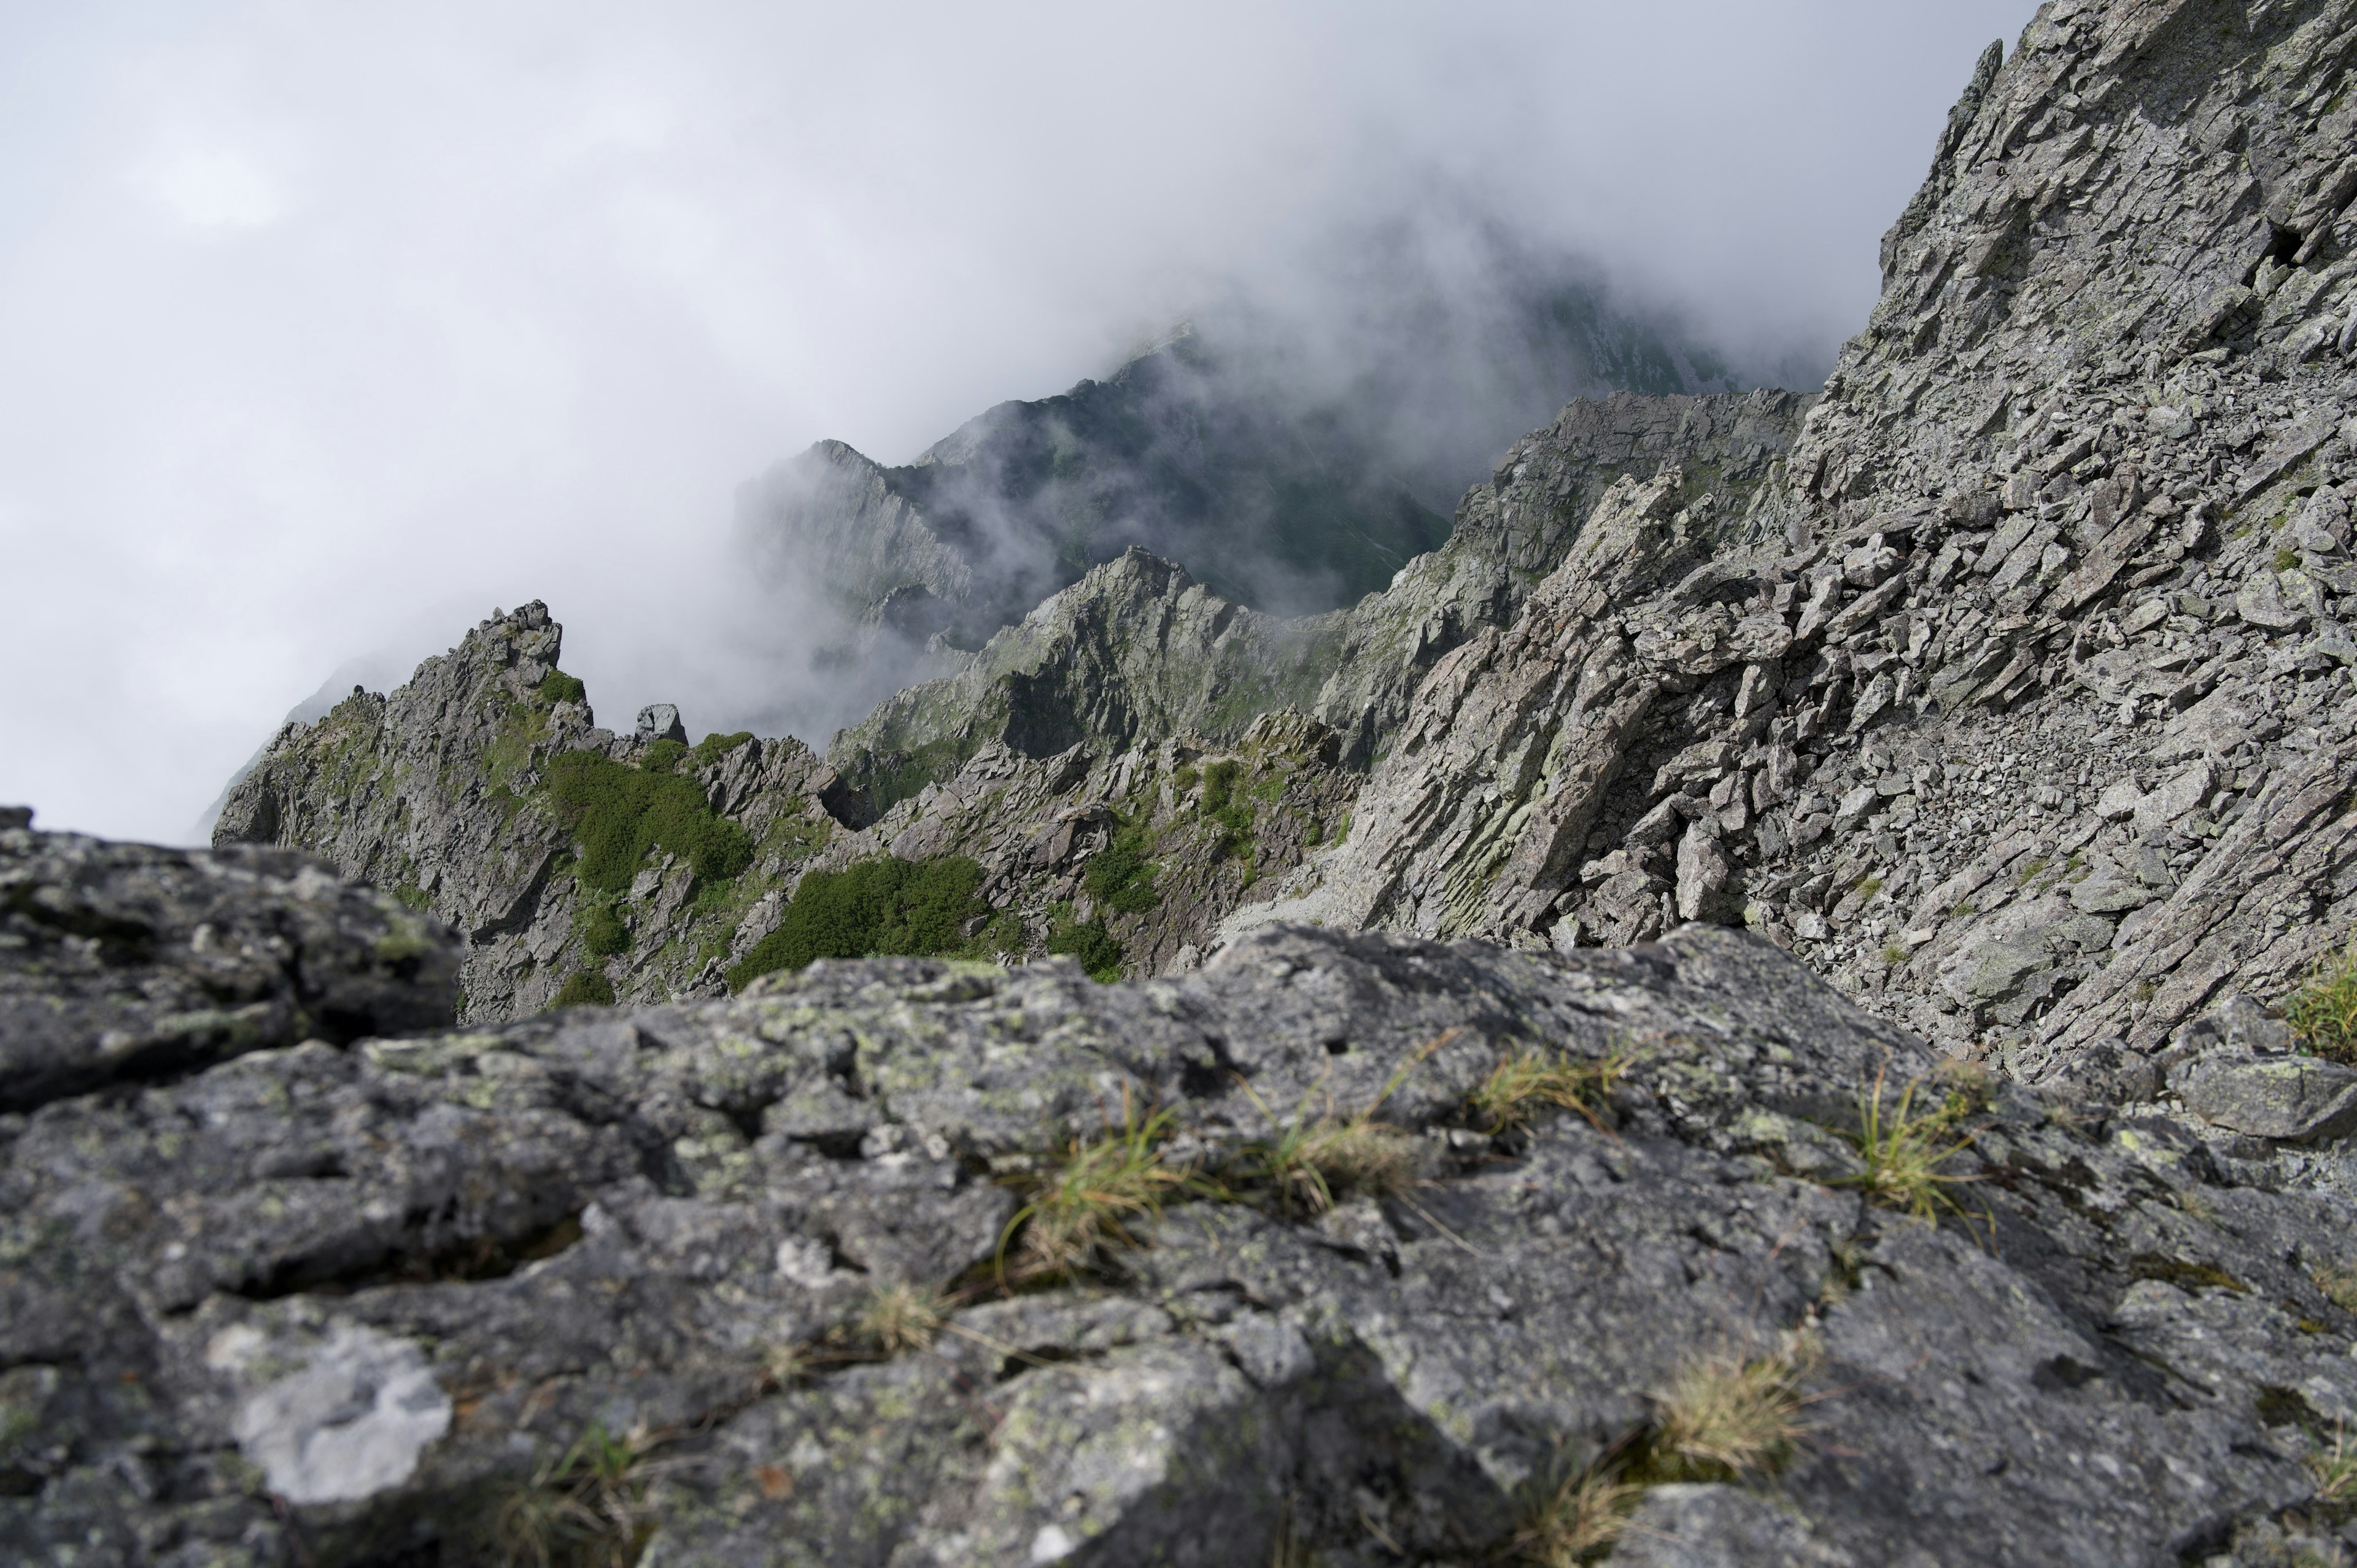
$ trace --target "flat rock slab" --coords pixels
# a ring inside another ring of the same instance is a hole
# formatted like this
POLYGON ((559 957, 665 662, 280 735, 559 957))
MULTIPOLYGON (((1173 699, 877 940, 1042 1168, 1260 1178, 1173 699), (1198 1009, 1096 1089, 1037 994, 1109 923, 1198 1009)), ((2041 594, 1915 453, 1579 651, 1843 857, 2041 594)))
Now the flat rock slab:
POLYGON ((2341 1136, 2357 1127, 2357 1071, 2311 1057, 2201 1058, 2181 1069, 2176 1084, 2189 1109, 2212 1122, 2249 1135, 2291 1142, 2307 1142, 2341 1136))
POLYGON ((0 827, 0 1112, 20 1111, 108 1083, 174 1075, 254 1050, 445 1026, 452 1021, 458 945, 446 929, 377 892, 341 882, 316 860, 293 852, 251 848, 192 853, 20 828, 0 827))

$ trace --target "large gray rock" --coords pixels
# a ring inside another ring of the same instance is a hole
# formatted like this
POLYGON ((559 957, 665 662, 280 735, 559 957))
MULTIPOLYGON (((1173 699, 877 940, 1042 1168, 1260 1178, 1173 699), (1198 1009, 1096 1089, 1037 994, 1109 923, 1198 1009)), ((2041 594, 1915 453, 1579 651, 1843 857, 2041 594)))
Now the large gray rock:
MULTIPOLYGON (((258 1051, 168 1084, 124 1084, 0 1122, 0 1541, 33 1563, 500 1562, 498 1521, 560 1501, 568 1447, 618 1442, 612 1532, 660 1564, 1178 1563, 1262 1568, 1283 1538, 1335 1563, 1488 1561, 1553 1477, 1646 1442, 1666 1391, 1700 1364, 1802 1346, 1804 1434, 1786 1463, 1735 1487, 1657 1486, 1634 1500, 1623 1556, 1657 1563, 1939 1562, 1962 1539, 1988 1563, 2166 1562, 2244 1530, 2284 1535, 2315 1489, 2288 1408, 2326 1424, 2357 1412, 2352 1319, 2307 1273, 2348 1259, 2348 1205, 2330 1190, 2232 1185, 2176 1123, 2082 1123, 2007 1090, 1960 1124, 1958 1213, 1935 1225, 1868 1202, 1846 1179, 1860 1092, 1925 1080, 1933 1060, 1761 941, 1694 926, 1652 947, 1551 957, 1297 928, 1262 933, 1180 980, 1100 989, 1063 961, 1008 972, 907 960, 821 965, 731 1001, 560 1014, 490 1030, 258 1051), (1071 1144, 1119 1130, 1125 1107, 1168 1113, 1168 1157, 1227 1177, 1143 1217, 1096 1268, 1007 1291, 995 1266, 1023 1195, 1071 1144), (1255 1194, 1242 1176, 1285 1121, 1372 1114, 1415 1149, 1415 1185, 1312 1209, 1255 1194), (1465 1103, 1501 1060, 1532 1048, 1630 1061, 1611 1093, 1493 1136, 1465 1103), (878 1291, 946 1288, 931 1348, 885 1348, 856 1327, 878 1291)), ((250 887, 257 918, 287 895, 250 887)))
POLYGON ((447 1026, 452 1020, 459 944, 444 927, 380 894, 343 884, 317 861, 289 852, 249 849, 193 853, 31 831, 27 811, 0 827, 0 1112, 27 1111, 51 1100, 106 1085, 178 1077, 246 1052, 447 1026))

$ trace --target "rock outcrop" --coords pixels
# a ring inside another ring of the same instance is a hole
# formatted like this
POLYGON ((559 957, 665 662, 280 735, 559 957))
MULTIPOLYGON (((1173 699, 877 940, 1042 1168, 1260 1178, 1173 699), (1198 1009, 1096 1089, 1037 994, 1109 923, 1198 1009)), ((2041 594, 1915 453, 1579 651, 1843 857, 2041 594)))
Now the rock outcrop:
MULTIPOLYGON (((1619 1563, 2282 1563, 2337 1551, 2314 1462, 2357 1405, 2346 1155, 2169 1112, 2061 1105, 1965 1077, 1942 1088, 1933 1057, 1752 936, 1695 926, 1648 947, 1559 954, 1297 928, 1240 940, 1198 976, 1100 989, 1063 961, 1010 971, 907 960, 819 965, 732 1000, 562 1012, 487 1031, 293 1046, 0 1117, 0 1540, 34 1563, 363 1565, 414 1563, 889 1563, 1538 1562, 1580 1521, 1619 1530, 1619 1563), (1860 1157, 1867 1105, 1944 1148, 1948 1222, 1928 1223, 1860 1157), (1703 1393, 1760 1389, 1784 1436, 1706 1451, 1684 1425, 1703 1393), (1076 1241, 1054 1194, 1102 1188, 1107 1148, 1156 1182, 1076 1241), (1514 1104, 1498 1072, 1539 1061, 1583 1086, 1575 1102, 1514 1104), (1283 1152, 1340 1128, 1361 1151, 1306 1186, 1283 1152)), ((2189 1076, 2276 1061, 2263 1014, 2227 1009, 2182 1040, 2189 1076)), ((249 929, 296 918, 300 894, 253 881, 217 918, 249 929)), ((0 964, 20 991, 51 983, 6 947, 0 964)))
POLYGON ((2344 802, 2357 773, 2348 562, 2357 221, 2347 209, 2357 132, 2340 107, 2346 6, 2049 5, 2009 60, 1988 55, 1943 134, 1932 177, 1885 245, 1886 293, 1754 513, 1773 522, 1719 550, 1675 486, 1623 483, 1511 626, 1480 635, 1437 663, 1355 806, 1352 838, 1230 929, 1284 915, 1566 946, 1639 940, 1687 918, 1749 923, 1873 1006, 1955 1049, 1994 1052, 2033 1078, 2124 1052, 2143 1064, 2228 985, 2278 997, 2357 920, 2344 802))
POLYGON ((627 739, 597 727, 581 683, 558 670, 563 631, 537 602, 486 621, 388 696, 359 690, 315 725, 287 725, 231 795, 215 827, 214 844, 263 843, 301 848, 458 930, 466 940, 459 1003, 466 1019, 517 1017, 546 1006, 572 977, 595 972, 619 996, 653 1000, 699 989, 714 992, 743 911, 781 883, 834 831, 822 798, 834 779, 801 742, 734 736, 689 750, 675 740, 676 710, 627 739), (706 808, 746 835, 745 866, 699 905, 694 896, 724 879, 700 876, 680 843, 638 844, 615 887, 583 883, 579 838, 590 810, 551 790, 551 761, 583 752, 636 772, 651 757, 666 775, 689 779, 706 808), (595 908, 608 910, 625 944, 613 954, 593 952, 587 918, 595 908))
POLYGON ((0 810, 0 1114, 27 1112, 63 1096, 184 1073, 245 1052, 429 1028, 452 1023, 457 947, 445 929, 380 893, 343 884, 315 861, 285 851, 251 849, 193 854, 31 831, 28 810, 0 810))

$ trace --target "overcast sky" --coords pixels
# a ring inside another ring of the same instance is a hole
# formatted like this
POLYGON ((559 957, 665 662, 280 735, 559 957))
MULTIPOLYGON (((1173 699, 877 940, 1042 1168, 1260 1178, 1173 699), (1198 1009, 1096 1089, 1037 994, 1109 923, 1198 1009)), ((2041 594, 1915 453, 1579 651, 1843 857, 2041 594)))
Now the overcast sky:
POLYGON ((711 594, 737 483, 823 435, 900 462, 993 402, 1060 391, 1224 286, 1277 282, 1316 237, 1445 188, 1598 257, 1631 296, 1670 302, 1738 351, 1835 342, 1861 326, 1877 289, 1876 242, 1923 175, 1936 132, 1982 46, 2029 20, 2022 0, 1689 0, 1678 3, 1021 5, 426 0, 385 4, 0 0, 0 800, 33 803, 43 825, 174 842, 288 707, 353 656, 438 650, 494 608, 541 596, 567 626, 566 659, 609 725, 659 698, 694 709, 700 599, 711 594))

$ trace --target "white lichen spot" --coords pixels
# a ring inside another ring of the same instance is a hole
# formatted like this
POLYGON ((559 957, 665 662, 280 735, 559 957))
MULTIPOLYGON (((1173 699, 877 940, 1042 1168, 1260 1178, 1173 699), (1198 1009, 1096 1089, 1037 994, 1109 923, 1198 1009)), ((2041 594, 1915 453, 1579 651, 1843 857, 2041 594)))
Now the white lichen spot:
POLYGON ((1057 1525, 1050 1524, 1042 1528, 1034 1538, 1029 1550, 1029 1562, 1034 1564, 1045 1564, 1058 1562, 1069 1556, 1074 1549, 1074 1544, 1065 1530, 1057 1525))
MULTIPOLYGON (((298 1369, 274 1379, 242 1402, 232 1428, 243 1456, 265 1471, 270 1490, 296 1505, 360 1500, 405 1482, 414 1471, 422 1450, 449 1430, 453 1405, 436 1382, 418 1345, 359 1325, 338 1324, 298 1369)), ((255 1361, 263 1337, 248 1326, 224 1331, 209 1348, 208 1363, 231 1371, 255 1361)))

